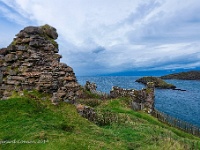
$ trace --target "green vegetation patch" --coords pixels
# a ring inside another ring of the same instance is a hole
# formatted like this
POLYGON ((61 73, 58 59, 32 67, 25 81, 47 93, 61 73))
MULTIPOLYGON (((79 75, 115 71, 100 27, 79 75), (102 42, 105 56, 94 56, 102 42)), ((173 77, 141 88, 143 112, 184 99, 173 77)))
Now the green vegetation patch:
POLYGON ((16 93, 14 93, 12 98, 8 100, 0 101, 0 143, 0 149, 7 150, 22 150, 53 150, 57 149, 76 150, 99 150, 104 149, 109 150, 125 150, 130 149, 146 150, 155 149, 153 150, 168 149, 176 150, 179 149, 200 149, 200 142, 199 138, 193 136, 171 127, 160 122, 155 118, 143 112, 137 112, 130 109, 127 104, 128 100, 126 98, 107 100, 103 101, 94 108, 102 120, 110 120, 110 122, 106 124, 96 124, 87 120, 88 119, 83 118, 78 114, 74 105, 68 104, 63 102, 56 106, 52 105, 49 99, 49 96, 35 91, 24 91, 23 97, 16 93))

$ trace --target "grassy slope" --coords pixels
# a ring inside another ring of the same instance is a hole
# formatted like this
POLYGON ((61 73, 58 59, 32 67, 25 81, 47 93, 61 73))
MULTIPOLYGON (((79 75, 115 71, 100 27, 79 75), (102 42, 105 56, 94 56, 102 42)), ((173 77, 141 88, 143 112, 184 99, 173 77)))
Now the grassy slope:
POLYGON ((6 101, 0 101, 0 141, 24 140, 29 141, 46 141, 45 143, 37 144, 0 144, 0 149, 10 150, 15 149, 32 150, 53 150, 57 149, 82 150, 90 149, 91 150, 111 149, 115 150, 132 149, 142 149, 146 150, 150 149, 154 150, 169 149, 175 150, 182 149, 189 149, 200 148, 198 144, 199 139, 176 129, 170 127, 159 122, 154 118, 147 114, 133 111, 127 107, 126 99, 120 99, 105 101, 95 108, 100 111, 109 111, 119 116, 124 117, 126 121, 119 121, 110 125, 104 126, 98 126, 79 116, 76 111, 75 107, 72 105, 64 103, 58 106, 52 106, 48 100, 39 100, 45 96, 34 92, 25 95, 24 97, 12 98, 6 101), (36 98, 30 95, 37 95, 36 98))

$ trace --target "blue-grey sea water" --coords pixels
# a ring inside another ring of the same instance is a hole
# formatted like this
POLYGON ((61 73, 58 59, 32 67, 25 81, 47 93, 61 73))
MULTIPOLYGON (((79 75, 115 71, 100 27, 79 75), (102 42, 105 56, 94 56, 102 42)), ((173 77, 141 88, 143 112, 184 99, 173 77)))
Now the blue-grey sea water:
MULTIPOLYGON (((178 88, 186 90, 187 91, 179 91, 167 89, 156 89, 155 92, 155 108, 160 111, 187 122, 191 123, 200 127, 200 81, 192 80, 194 81, 186 80, 164 80, 166 81, 173 84, 178 88)), ((78 81, 81 85, 85 85, 86 81, 95 82, 97 85, 97 90, 108 93, 111 90, 112 86, 119 86, 123 88, 140 89, 146 87, 142 84, 135 82, 136 79, 141 78, 138 76, 101 76, 99 77, 77 77, 78 81)))

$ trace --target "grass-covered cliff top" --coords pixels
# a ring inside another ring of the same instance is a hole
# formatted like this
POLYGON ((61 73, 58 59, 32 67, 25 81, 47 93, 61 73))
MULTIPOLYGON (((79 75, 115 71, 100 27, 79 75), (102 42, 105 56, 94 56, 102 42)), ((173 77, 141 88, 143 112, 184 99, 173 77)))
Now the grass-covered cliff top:
POLYGON ((163 80, 157 77, 143 77, 138 79, 137 78, 136 82, 142 83, 146 85, 148 82, 154 82, 156 88, 169 89, 174 89, 177 87, 172 84, 169 84, 163 80))
POLYGON ((190 71, 188 72, 183 72, 174 74, 164 75, 166 76, 161 76, 162 79, 172 79, 187 80, 200 80, 200 71, 190 71))
POLYGON ((97 125, 80 116, 77 112, 75 106, 64 102, 57 106, 52 105, 47 96, 36 92, 25 92, 23 96, 16 95, 8 100, 0 101, 0 130, 1 128, 0 137, 0 149, 7 150, 54 150, 58 149, 69 150, 123 150, 169 150, 196 149, 200 148, 200 139, 164 124, 163 124, 151 116, 142 112, 136 112, 128 107, 129 99, 125 98, 108 100, 90 99, 79 100, 79 102, 95 106, 95 110, 104 114, 107 112, 112 115, 110 117, 106 116, 101 117, 106 120, 111 120, 109 124, 105 124, 97 125), (17 143, 11 143, 3 144, 4 141, 11 142, 19 142, 17 143))

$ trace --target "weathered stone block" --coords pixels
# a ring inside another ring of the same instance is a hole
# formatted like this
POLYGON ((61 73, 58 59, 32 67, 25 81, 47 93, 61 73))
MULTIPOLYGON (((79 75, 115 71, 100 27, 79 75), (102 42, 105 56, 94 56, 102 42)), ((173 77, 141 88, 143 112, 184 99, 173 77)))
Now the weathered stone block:
POLYGON ((44 48, 44 50, 49 51, 54 51, 55 47, 53 44, 47 44, 44 48))
POLYGON ((8 76, 7 79, 10 80, 23 81, 25 81, 25 78, 20 76, 8 76))
POLYGON ((3 80, 3 75, 0 69, 0 86, 2 84, 3 80))
POLYGON ((29 46, 35 47, 39 47, 42 46, 42 42, 36 39, 32 40, 31 40, 29 44, 29 46))
POLYGON ((64 98, 66 96, 66 92, 61 90, 60 89, 57 93, 57 97, 60 98, 64 98))
POLYGON ((5 57, 5 61, 8 62, 10 62, 16 60, 16 58, 14 54, 7 54, 5 57))
POLYGON ((16 49, 20 51, 26 51, 27 49, 25 45, 16 45, 16 49))
POLYGON ((24 43, 29 43, 30 42, 30 38, 24 38, 24 40, 23 38, 21 42, 24 43))
POLYGON ((76 79, 74 77, 70 76, 66 77, 64 77, 64 80, 71 81, 75 81, 76 79))
POLYGON ((16 49, 15 45, 9 45, 7 48, 7 52, 9 52, 16 51, 16 49))
POLYGON ((7 80, 7 82, 6 83, 10 85, 19 85, 20 82, 15 80, 7 80))
POLYGON ((57 39, 58 35, 56 29, 55 28, 48 25, 44 25, 42 28, 44 33, 48 35, 50 38, 57 39))

